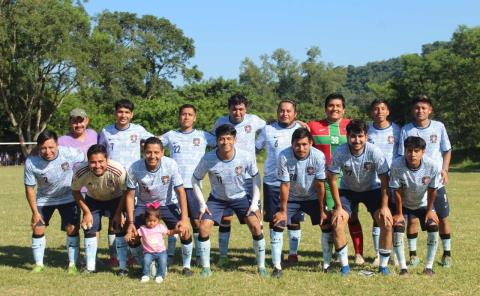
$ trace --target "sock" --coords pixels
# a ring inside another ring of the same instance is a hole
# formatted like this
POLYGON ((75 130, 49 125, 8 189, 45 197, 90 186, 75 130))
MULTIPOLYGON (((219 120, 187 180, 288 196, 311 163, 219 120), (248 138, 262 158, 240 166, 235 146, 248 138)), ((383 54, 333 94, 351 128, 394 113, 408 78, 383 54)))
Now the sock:
POLYGON ((109 231, 108 235, 108 239, 109 251, 110 258, 115 258, 116 256, 116 252, 115 239, 116 237, 114 233, 110 233, 109 231))
POLYGON ((210 268, 210 253, 211 243, 209 237, 208 237, 204 239, 199 237, 199 242, 200 258, 201 266, 204 268, 210 268))
POLYGON ((394 249, 396 255, 401 269, 407 269, 404 247, 404 233, 402 232, 394 232, 394 237, 393 241, 394 249))
POLYGON ((44 266, 43 265, 43 261, 46 243, 46 239, 44 235, 38 236, 33 235, 32 238, 32 247, 33 257, 36 265, 44 266))
POLYGON ((275 268, 280 269, 281 269, 281 261, 283 245, 283 232, 279 231, 275 231, 274 229, 270 229, 271 249, 272 263, 275 268))
POLYGON ((342 267, 347 266, 349 266, 348 259, 348 245, 343 246, 345 247, 341 247, 341 248, 336 250, 337 255, 340 259, 340 262, 342 267))
POLYGON ((127 244, 124 238, 124 236, 121 236, 117 235, 115 240, 117 256, 119 261, 119 269, 122 270, 126 270, 127 256, 127 244))
POLYGON ((379 249, 380 231, 380 227, 376 226, 372 227, 372 238, 374 250, 377 255, 379 254, 379 249))
POLYGON ((363 236, 362 227, 360 223, 355 223, 357 224, 350 224, 348 225, 350 234, 352 239, 353 247, 354 245, 355 254, 359 254, 363 255, 363 236))
POLYGON ((383 249, 379 249, 380 261, 380 267, 387 267, 389 259, 391 252, 391 250, 383 249))
POLYGON ((436 232, 426 232, 428 233, 427 240, 427 256, 426 260, 425 267, 426 268, 432 269, 438 245, 438 231, 436 232))
POLYGON ((195 250, 195 255, 198 259, 200 256, 199 243, 198 238, 199 236, 198 229, 194 229, 193 232, 193 238, 195 250))
POLYGON ((417 246, 417 241, 418 233, 413 233, 415 234, 407 234, 408 244, 410 258, 412 256, 416 256, 417 246))
POLYGON ((193 243, 191 238, 188 240, 183 240, 181 241, 182 259, 183 263, 183 267, 186 268, 190 269, 191 267, 191 261, 193 249, 193 243))
POLYGON ((442 242, 443 252, 444 250, 443 256, 451 256, 451 234, 449 233, 447 234, 441 234, 440 237, 442 242))
POLYGON ((292 255, 296 255, 298 252, 300 242, 301 238, 301 231, 300 229, 296 230, 288 229, 289 247, 289 254, 292 255))
POLYGON ((172 235, 174 236, 169 236, 168 239, 167 254, 169 257, 173 257, 175 254, 176 245, 177 237, 176 235, 172 235))
POLYGON ((324 263, 323 264, 323 268, 326 269, 330 266, 332 258, 333 240, 333 233, 330 231, 322 231, 321 238, 322 247, 323 259, 324 263))
POLYGON ((258 268, 265 268, 265 253, 266 245, 265 240, 263 234, 256 236, 254 234, 253 239, 253 248, 255 252, 256 258, 256 260, 258 268))
POLYGON ((79 247, 80 239, 78 234, 73 236, 67 235, 66 243, 67 247, 67 252, 69 260, 69 266, 74 265, 77 263, 79 251, 79 247))
POLYGON ((86 259, 86 266, 87 270, 91 271, 95 271, 96 258, 97 248, 97 240, 96 236, 92 237, 88 237, 84 238, 84 243, 86 259))
POLYGON ((139 265, 143 268, 143 248, 141 244, 139 244, 135 246, 130 246, 130 250, 131 254, 132 254, 139 265))
POLYGON ((219 236, 218 241, 219 239, 219 252, 220 256, 228 256, 228 249, 230 237, 231 230, 231 226, 220 225, 219 230, 219 236))

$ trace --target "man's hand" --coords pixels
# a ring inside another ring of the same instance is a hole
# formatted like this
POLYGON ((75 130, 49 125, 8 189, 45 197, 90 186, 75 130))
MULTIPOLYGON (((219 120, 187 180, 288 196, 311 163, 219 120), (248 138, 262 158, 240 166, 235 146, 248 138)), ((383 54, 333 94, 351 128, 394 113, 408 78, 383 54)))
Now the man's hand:
POLYGON ((126 221, 125 216, 121 213, 116 213, 113 218, 113 223, 115 229, 120 230, 124 228, 126 221))
POLYGON ((429 220, 431 220, 437 224, 439 224, 439 220, 437 214, 432 210, 428 210, 430 211, 427 211, 425 219, 425 222, 428 226, 429 220))
POLYGON ((125 237, 126 242, 127 241, 131 241, 135 240, 135 239, 138 235, 137 230, 135 226, 135 224, 131 223, 128 226, 125 237))
POLYGON ((388 207, 382 207, 379 211, 379 215, 380 221, 383 221, 384 225, 384 226, 393 225, 393 218, 391 212, 388 207))
POLYGON ((84 230, 88 230, 88 229, 92 228, 93 224, 93 217, 90 212, 86 212, 88 213, 84 213, 83 218, 80 224, 81 226, 84 230))
POLYGON ((332 214, 332 225, 336 225, 340 222, 345 221, 347 221, 349 217, 348 213, 341 207, 338 207, 340 208, 334 210, 332 214))
POLYGON ((397 214, 393 216, 393 225, 400 224, 405 224, 404 216, 399 214, 397 214))
POLYGON ((211 212, 210 211, 205 203, 204 203, 200 205, 200 212, 199 219, 200 221, 205 213, 206 213, 210 215, 211 215, 211 212))
POLYGON ((44 226, 45 224, 45 223, 41 216, 39 212, 36 212, 32 214, 31 223, 32 230, 34 231, 36 227, 40 226, 44 226))
POLYGON ((176 230, 178 230, 180 234, 181 237, 186 237, 189 235, 190 231, 189 227, 189 223, 188 219, 181 219, 181 220, 177 222, 176 226, 176 230))
POLYGON ((441 180, 442 184, 446 184, 448 181, 448 171, 444 169, 442 169, 441 174, 441 180))
POLYGON ((322 225, 324 221, 327 221, 328 220, 328 216, 326 212, 324 212, 326 211, 322 209, 320 212, 320 225, 322 225))
POLYGON ((258 203, 255 205, 252 203, 249 208, 249 210, 248 210, 246 215, 247 217, 252 213, 256 215, 257 211, 259 210, 258 203))
POLYGON ((273 217, 273 221, 274 225, 275 225, 283 221, 286 222, 287 220, 287 213, 284 211, 278 211, 273 217))

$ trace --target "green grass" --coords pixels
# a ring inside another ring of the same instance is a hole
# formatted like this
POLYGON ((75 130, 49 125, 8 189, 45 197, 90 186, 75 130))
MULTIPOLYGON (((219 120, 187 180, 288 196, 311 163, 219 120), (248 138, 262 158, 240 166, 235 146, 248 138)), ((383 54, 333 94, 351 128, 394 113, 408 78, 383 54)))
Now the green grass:
MULTIPOLYGON (((356 275, 360 269, 374 269, 368 264, 361 268, 353 266, 352 276, 343 279, 337 274, 323 274, 319 265, 321 261, 320 234, 318 227, 311 226, 308 219, 303 225, 303 235, 300 248, 300 262, 298 266, 284 269, 284 277, 280 279, 262 279, 256 276, 251 238, 246 227, 235 223, 233 227, 230 252, 231 262, 230 268, 220 270, 212 265, 214 273, 211 278, 203 279, 199 277, 199 268, 194 268, 195 275, 191 278, 183 278, 180 273, 180 255, 177 247, 177 264, 170 270, 165 282, 160 285, 153 283, 139 284, 139 276, 133 274, 131 278, 118 278, 110 270, 102 269, 95 275, 86 275, 68 276, 66 270, 65 235, 59 231, 59 217, 56 213, 47 231, 46 272, 42 274, 31 274, 32 261, 30 248, 31 240, 29 221, 31 216, 23 191, 22 168, 0 168, 2 189, 0 195, 0 284, 4 295, 36 295, 48 293, 50 295, 97 295, 126 294, 147 295, 151 294, 188 295, 218 295, 222 294, 241 295, 386 295, 480 295, 480 268, 478 224, 480 220, 480 207, 478 201, 478 193, 480 189, 480 173, 451 173, 447 189, 452 210, 451 220, 453 239, 452 253, 454 260, 453 268, 446 270, 441 268, 437 263, 434 267, 437 275, 429 279, 421 274, 422 266, 410 271, 410 275, 404 279, 395 274, 389 277, 376 276, 367 278, 356 275)), ((365 240, 365 254, 370 263, 373 256, 370 232, 371 222, 363 205, 360 211, 365 240)), ((103 232, 100 241, 99 258, 107 258, 107 246, 105 234, 103 232)), ((423 258, 425 254, 425 234, 421 233, 418 240, 419 255, 423 258)), ((213 260, 217 258, 217 237, 215 232, 212 236, 213 260)), ((269 240, 267 234, 267 263, 271 262, 269 256, 269 240)), ((436 260, 440 260, 442 249, 440 245, 436 260)), ((288 241, 285 234, 285 248, 288 241)))

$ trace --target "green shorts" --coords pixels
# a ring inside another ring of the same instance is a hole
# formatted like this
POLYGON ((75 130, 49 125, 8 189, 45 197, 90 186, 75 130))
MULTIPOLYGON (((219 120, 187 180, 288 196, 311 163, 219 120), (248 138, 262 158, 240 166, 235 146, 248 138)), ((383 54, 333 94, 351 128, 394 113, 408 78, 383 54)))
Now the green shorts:
MULTIPOLYGON (((330 189, 328 182, 325 182, 325 201, 328 212, 329 211, 333 210, 334 206, 334 201, 333 196, 330 189)), ((337 185, 339 188, 341 180, 341 178, 343 177, 339 176, 337 178, 337 185)))

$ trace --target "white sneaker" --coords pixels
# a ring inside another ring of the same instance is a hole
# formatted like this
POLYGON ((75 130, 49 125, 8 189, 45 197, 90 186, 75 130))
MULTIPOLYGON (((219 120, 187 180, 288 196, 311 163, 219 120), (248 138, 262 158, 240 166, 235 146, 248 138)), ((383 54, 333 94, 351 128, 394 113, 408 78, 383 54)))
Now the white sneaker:
POLYGON ((150 279, 150 277, 145 275, 143 276, 142 276, 140 281, 141 283, 145 283, 149 281, 150 279))
POLYGON ((373 265, 378 267, 380 264, 380 258, 379 254, 377 254, 373 262, 373 265))
POLYGON ((155 276, 155 282, 159 284, 163 282, 163 278, 161 276, 157 276, 156 278, 155 276))

